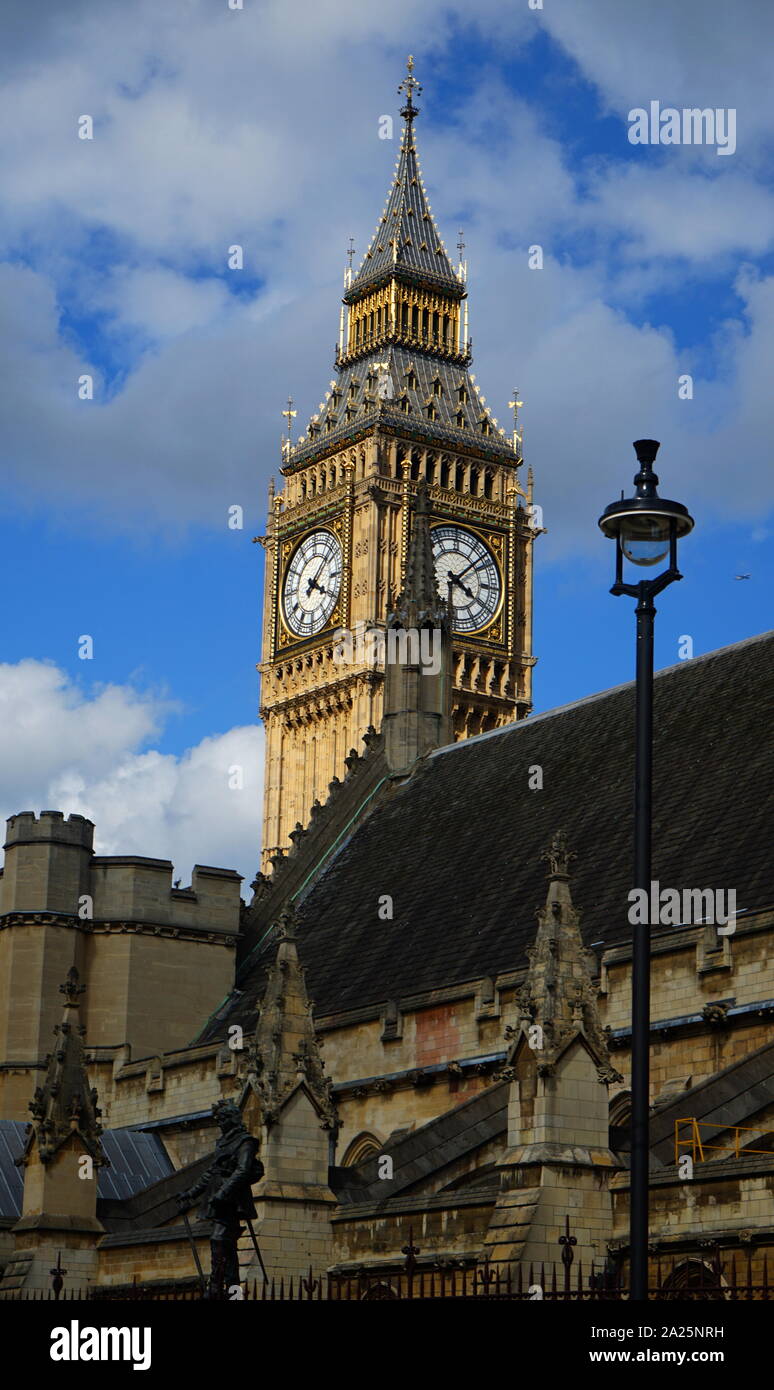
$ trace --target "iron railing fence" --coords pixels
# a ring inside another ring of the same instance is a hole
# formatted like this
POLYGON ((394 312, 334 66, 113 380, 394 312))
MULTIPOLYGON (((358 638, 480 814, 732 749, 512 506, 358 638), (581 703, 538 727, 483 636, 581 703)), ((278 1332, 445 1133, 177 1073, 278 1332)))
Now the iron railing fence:
MULTIPOLYGON (((310 1268, 305 1275, 244 1282, 230 1293, 231 1301, 359 1301, 429 1299, 592 1302, 628 1300, 627 1271, 608 1262, 584 1267, 583 1262, 500 1267, 488 1264, 461 1266, 400 1266, 316 1274, 310 1268)), ((718 1255, 676 1255, 668 1260, 656 1256, 651 1263, 649 1297, 652 1301, 769 1301, 774 1299, 774 1282, 769 1279, 767 1254, 750 1249, 744 1256, 733 1254, 723 1261, 718 1255)), ((0 1301, 21 1299, 27 1301, 201 1301, 206 1293, 196 1280, 138 1282, 128 1285, 81 1288, 0 1290, 0 1301)))

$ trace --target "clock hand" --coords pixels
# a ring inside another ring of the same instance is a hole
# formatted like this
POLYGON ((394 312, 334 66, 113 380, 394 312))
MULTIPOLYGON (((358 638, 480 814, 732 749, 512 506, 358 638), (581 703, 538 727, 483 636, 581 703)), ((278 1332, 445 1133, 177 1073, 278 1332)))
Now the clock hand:
POLYGON ((463 583, 461 581, 460 577, 450 572, 450 577, 454 583, 457 583, 458 585, 471 601, 474 597, 474 595, 468 587, 463 583))
POLYGON ((472 568, 477 564, 478 557, 475 557, 469 564, 460 574, 457 578, 462 578, 472 568))
POLYGON ((326 562, 326 556, 323 556, 315 575, 308 581, 307 596, 311 593, 311 588, 316 588, 323 592, 325 592, 317 582, 319 576, 326 562))

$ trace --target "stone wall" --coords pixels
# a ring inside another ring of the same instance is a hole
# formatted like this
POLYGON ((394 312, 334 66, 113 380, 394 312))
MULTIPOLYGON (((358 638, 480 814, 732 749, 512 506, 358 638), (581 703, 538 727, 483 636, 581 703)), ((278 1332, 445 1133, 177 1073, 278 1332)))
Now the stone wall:
POLYGON ((233 871, 195 866, 190 888, 173 888, 171 862, 137 857, 94 857, 92 847, 94 825, 82 817, 49 811, 39 814, 21 813, 8 820, 5 862, 0 878, 0 1117, 23 1119, 61 1010, 60 986, 74 964, 86 989, 83 1016, 90 1047, 130 1045, 134 1058, 164 1053, 186 1044, 202 1022, 220 1004, 232 986, 240 912, 240 876, 233 871))

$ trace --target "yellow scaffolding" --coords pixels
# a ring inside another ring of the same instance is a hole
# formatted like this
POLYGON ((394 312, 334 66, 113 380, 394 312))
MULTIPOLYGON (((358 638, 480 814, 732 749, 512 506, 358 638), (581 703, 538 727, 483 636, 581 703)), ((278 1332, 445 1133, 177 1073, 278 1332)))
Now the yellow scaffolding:
MULTIPOLYGON (((674 1142, 675 1148, 675 1164, 680 1160, 682 1148, 690 1147, 690 1155, 694 1161, 704 1162, 709 1152, 732 1153, 738 1158, 742 1151, 740 1147, 740 1135, 744 1133, 760 1134, 760 1127, 718 1124, 697 1120, 694 1116, 675 1120, 674 1142), (729 1144, 712 1144, 702 1137, 702 1129, 729 1132, 733 1135, 733 1142, 729 1144), (680 1126, 689 1126, 688 1136, 681 1136, 680 1126)), ((772 1147, 761 1149, 746 1146, 743 1151, 750 1154, 767 1154, 771 1156, 774 1151, 774 1133, 771 1133, 772 1147)))

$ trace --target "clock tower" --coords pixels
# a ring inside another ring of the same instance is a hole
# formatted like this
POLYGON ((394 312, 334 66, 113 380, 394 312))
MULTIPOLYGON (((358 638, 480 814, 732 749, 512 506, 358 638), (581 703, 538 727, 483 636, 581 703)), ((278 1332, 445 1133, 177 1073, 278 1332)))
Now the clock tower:
POLYGON ((525 716, 531 708, 532 546, 538 530, 533 524, 530 481, 526 492, 518 479, 523 456, 517 428, 509 439, 488 408, 472 374, 464 264, 454 267, 436 227, 419 169, 414 133, 419 87, 409 58, 399 157, 387 201, 358 272, 346 271, 334 376, 319 408, 295 445, 290 436, 292 401, 287 405, 288 436, 283 449, 282 492, 270 485, 263 632, 261 716, 266 727, 263 862, 287 846, 296 823, 306 824, 314 800, 325 801, 332 778, 346 774, 346 759, 369 726, 382 726, 385 646, 367 636, 384 632, 390 604, 402 590, 418 491, 427 514, 439 592, 453 603, 452 730, 458 740, 525 716))

